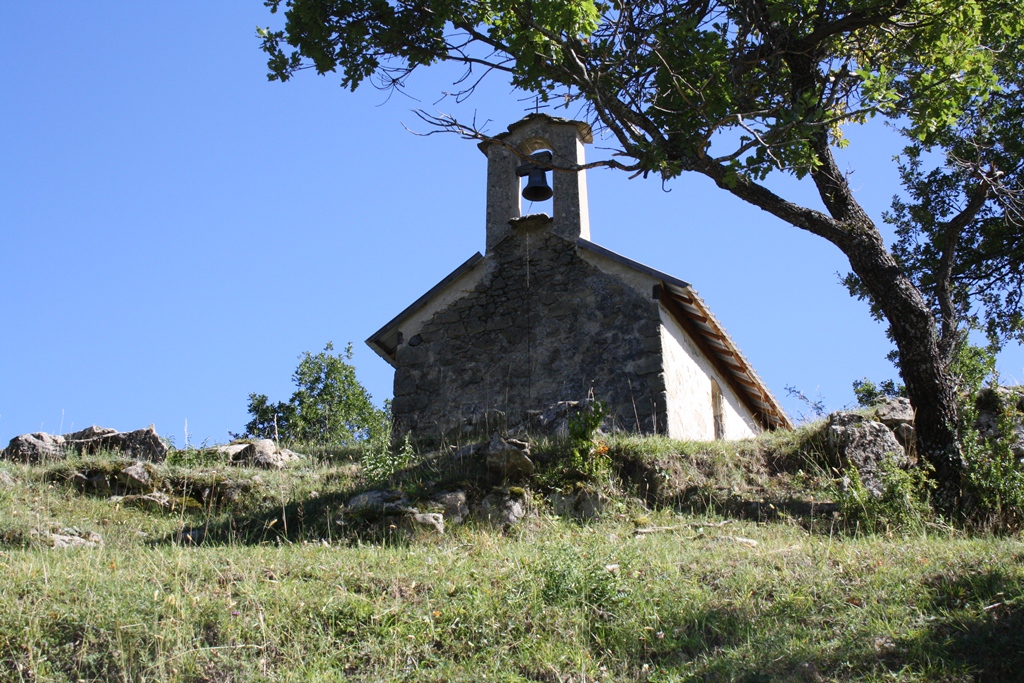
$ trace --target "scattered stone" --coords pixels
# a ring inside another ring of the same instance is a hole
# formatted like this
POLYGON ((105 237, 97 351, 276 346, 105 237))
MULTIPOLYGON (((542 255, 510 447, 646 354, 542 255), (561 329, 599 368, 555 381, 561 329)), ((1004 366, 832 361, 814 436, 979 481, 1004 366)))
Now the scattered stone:
POLYGON ((843 465, 856 468, 864 486, 872 495, 880 496, 883 490, 881 465, 885 460, 892 460, 898 467, 906 467, 909 462, 903 447, 897 440, 893 432, 882 423, 869 420, 857 413, 845 412, 831 413, 828 419, 827 437, 829 445, 839 456, 843 465))
POLYGON ((51 532, 46 535, 49 542, 54 549, 63 549, 77 547, 97 547, 102 545, 103 540, 99 533, 88 531, 82 531, 73 527, 68 528, 63 528, 56 532, 51 532))
POLYGON ((359 494, 350 499, 347 506, 349 512, 371 518, 402 514, 408 510, 408 502, 404 495, 401 491, 385 490, 374 490, 359 494))
POLYGON ((449 492, 444 492, 434 495, 431 500, 442 508, 444 519, 450 524, 459 524, 468 518, 470 512, 467 503, 467 497, 465 492, 460 490, 449 492))
POLYGON ((530 476, 534 473, 535 467, 529 457, 530 451, 530 445, 526 442, 513 439, 505 439, 496 433, 489 442, 487 453, 487 466, 490 472, 499 478, 512 480, 530 476))
POLYGON ((438 513, 413 513, 411 518, 415 523, 424 526, 432 526, 439 534, 444 535, 444 519, 442 514, 438 513))
POLYGON ((17 482, 13 476, 8 473, 4 471, 0 471, 0 488, 12 487, 16 485, 17 482))
POLYGON ((129 491, 139 491, 150 492, 153 488, 153 479, 145 464, 140 461, 126 467, 116 474, 115 478, 118 485, 129 491))
POLYGON ((910 403, 909 399, 903 397, 889 398, 880 404, 879 404, 875 412, 876 420, 882 423, 889 428, 894 431, 901 425, 908 425, 913 427, 914 421, 914 411, 910 403))
POLYGON ((598 491, 581 489, 567 493, 556 491, 548 495, 548 499, 552 506, 552 510, 556 515, 581 520, 591 520, 597 518, 604 509, 609 501, 608 497, 598 491))
POLYGON ((4 459, 30 464, 35 464, 51 460, 57 460, 65 457, 64 443, 64 437, 52 435, 42 432, 35 433, 19 435, 12 438, 7 447, 0 454, 4 459))
POLYGON ((506 527, 514 525, 521 521, 526 516, 526 507, 522 497, 505 490, 486 495, 475 508, 474 512, 476 517, 489 523, 506 527))
MULTIPOLYGON (((272 439, 260 439, 244 445, 241 449, 234 450, 230 455, 232 463, 269 469, 282 469, 289 463, 299 459, 298 455, 287 449, 281 449, 272 439)), ((236 446, 242 444, 233 444, 229 446, 236 446)))

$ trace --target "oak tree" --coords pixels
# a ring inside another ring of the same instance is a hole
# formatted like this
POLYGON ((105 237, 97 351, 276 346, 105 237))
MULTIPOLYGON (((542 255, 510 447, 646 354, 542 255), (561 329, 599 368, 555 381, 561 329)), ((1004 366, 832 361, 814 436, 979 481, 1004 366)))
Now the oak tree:
MULTIPOLYGON (((480 78, 498 73, 522 91, 581 107, 594 125, 613 137, 618 149, 609 159, 588 163, 669 179, 686 172, 705 175, 725 191, 835 245, 848 257, 852 272, 848 282, 888 323, 907 393, 915 408, 919 451, 933 467, 938 509, 953 513, 961 503, 964 463, 958 436, 957 386, 949 364, 968 324, 979 321, 997 341, 1020 335, 1020 225, 1019 218, 1020 42, 1023 20, 1016 0, 286 0, 267 0, 272 12, 284 8, 284 28, 260 30, 272 79, 286 80, 302 69, 340 73, 342 85, 353 89, 368 81, 382 88, 402 88, 414 70, 445 60, 466 65, 463 96, 470 93, 480 78), (846 144, 845 129, 882 116, 907 137, 907 148, 900 163, 905 190, 889 215, 897 227, 898 242, 887 248, 877 222, 858 202, 833 152, 846 144), (765 186, 771 173, 789 173, 815 187, 824 211, 791 201, 765 186)), ((487 137, 468 123, 442 116, 427 118, 439 128, 471 137, 487 137)))

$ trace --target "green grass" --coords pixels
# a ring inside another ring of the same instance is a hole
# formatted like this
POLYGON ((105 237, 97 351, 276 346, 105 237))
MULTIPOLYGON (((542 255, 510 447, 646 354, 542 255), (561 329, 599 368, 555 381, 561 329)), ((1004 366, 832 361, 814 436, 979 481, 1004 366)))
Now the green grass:
MULTIPOLYGON (((1018 537, 972 536, 933 524, 914 534, 857 534, 844 527, 841 517, 783 503, 824 497, 827 472, 812 430, 735 444, 692 444, 620 437, 607 439, 616 475, 599 484, 615 500, 598 521, 585 524, 547 514, 541 486, 531 491, 532 514, 506 531, 475 523, 449 527, 445 535, 388 524, 364 525, 344 514, 343 502, 366 485, 356 464, 337 454, 270 473, 180 456, 153 470, 163 489, 196 502, 165 513, 133 508, 80 492, 70 481, 73 471, 119 468, 116 459, 101 457, 36 467, 0 463, 17 484, 0 488, 0 681, 541 681, 1020 681, 1024 667, 1024 548, 1018 537), (44 532, 67 527, 101 533, 105 543, 97 548, 50 549, 44 532), (197 547, 174 544, 175 533, 182 528, 207 527, 207 540, 197 547), (658 496, 645 496, 637 481, 663 480, 658 496), (760 508, 772 505, 782 512, 770 516, 760 508)), ((491 490, 477 465, 434 455, 390 482, 412 498, 459 485, 473 496, 491 490)), ((540 461, 557 457, 558 443, 539 446, 540 461)))

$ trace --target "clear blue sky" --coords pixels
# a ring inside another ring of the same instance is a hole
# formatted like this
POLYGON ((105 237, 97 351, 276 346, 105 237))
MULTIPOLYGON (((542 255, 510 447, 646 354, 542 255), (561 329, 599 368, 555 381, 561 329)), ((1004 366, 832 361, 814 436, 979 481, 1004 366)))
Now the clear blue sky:
MULTIPOLYGON (((392 369, 362 341, 478 249, 484 249, 485 160, 474 144, 449 136, 414 137, 402 124, 423 131, 412 110, 418 107, 491 121, 489 131, 498 132, 525 113, 520 97, 497 79, 463 105, 434 101, 458 73, 441 67, 412 80, 412 99, 367 89, 354 94, 339 88, 337 78, 304 74, 287 84, 269 83, 254 29, 274 21, 259 0, 210 3, 40 2, 5 4, 0 18, 0 224, 0 446, 17 433, 68 431, 96 424, 129 431, 151 423, 182 445, 186 419, 192 442, 222 442, 246 423, 246 398, 253 390, 284 401, 292 391, 290 376, 301 352, 354 341, 357 374, 378 402, 391 396, 392 369)), ((658 180, 629 180, 622 172, 596 170, 589 173, 593 241, 693 283, 791 414, 803 408, 783 391, 790 384, 835 409, 853 401, 852 380, 894 377, 883 328, 836 281, 849 267, 836 248, 725 195, 704 179, 684 175, 663 190, 658 180)), ((844 158, 862 202, 878 217, 899 185, 891 162, 899 141, 879 126, 853 133, 853 145, 844 158)), ((1000 367, 1009 380, 1024 377, 1024 353, 1006 351, 1000 367)), ((815 203, 813 192, 780 178, 773 185, 793 199, 815 203)))

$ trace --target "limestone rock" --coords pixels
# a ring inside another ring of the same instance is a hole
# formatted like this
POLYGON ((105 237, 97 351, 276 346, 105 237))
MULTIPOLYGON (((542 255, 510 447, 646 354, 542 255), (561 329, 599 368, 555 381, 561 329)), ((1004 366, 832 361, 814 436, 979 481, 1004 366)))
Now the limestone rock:
POLYGON ((260 439, 248 444, 231 454, 232 464, 241 464, 268 469, 282 469, 289 463, 299 459, 298 455, 287 449, 282 449, 271 439, 260 439))
POLYGON ((228 462, 235 462, 239 454, 246 449, 249 444, 243 443, 232 443, 227 445, 217 446, 214 450, 218 453, 227 456, 228 462))
POLYGON ((73 527, 59 529, 59 531, 46 534, 47 539, 53 549, 63 549, 77 547, 96 547, 102 545, 103 540, 99 533, 88 531, 82 531, 73 527))
POLYGON ((576 491, 564 492, 555 491, 547 496, 553 511, 556 515, 581 520, 591 520, 597 518, 605 508, 609 500, 605 495, 597 491, 581 489, 576 491))
POLYGON ((101 437, 113 435, 118 433, 116 429, 96 426, 91 426, 85 429, 63 435, 63 438, 68 441, 85 441, 101 437))
POLYGON ((529 457, 530 445, 526 442, 513 439, 505 439, 495 433, 488 447, 487 454, 487 467, 492 474, 503 479, 514 479, 531 476, 534 472, 535 466, 529 457))
POLYGON ((126 490, 148 492, 153 489, 153 478, 143 462, 137 462, 124 468, 119 472, 115 476, 117 483, 126 490))
POLYGON ((11 439, 7 448, 2 451, 2 455, 5 459, 30 464, 65 458, 65 452, 64 448, 65 442, 63 437, 42 432, 35 433, 19 435, 11 439))
POLYGON ((916 450, 916 430, 912 424, 903 423, 897 426, 893 429, 894 436, 904 448, 908 454, 916 450))
POLYGON ((0 471, 0 488, 6 488, 15 486, 17 482, 13 476, 8 473, 4 471, 0 471))
POLYGON ((875 413, 876 420, 884 424, 891 429, 894 430, 900 425, 906 424, 912 426, 914 422, 914 411, 908 398, 900 397, 887 399, 878 406, 875 413))
POLYGON ((506 490, 489 494, 483 498, 474 510, 475 516, 480 519, 496 525, 506 527, 514 525, 521 521, 526 516, 526 506, 522 496, 513 493, 506 490))
POLYGON ((119 432, 108 428, 92 427, 65 436, 68 447, 82 454, 91 454, 103 451, 111 451, 130 458, 152 462, 162 462, 166 459, 167 448, 156 433, 155 426, 151 424, 147 428, 128 432, 119 432))
POLYGON ((404 495, 401 491, 387 490, 373 490, 356 495, 348 501, 347 507, 349 512, 369 518, 373 518, 401 514, 406 511, 408 502, 404 495))
POLYGON ((467 503, 467 498, 465 492, 460 490, 449 492, 444 492, 437 494, 432 497, 432 501, 443 508, 443 515, 445 520, 451 524, 460 524, 468 517, 470 512, 467 503))
POLYGON ((1000 425, 1000 418, 1008 413, 1011 414, 1009 426, 1010 449, 1016 458, 1024 458, 1024 421, 1019 417, 1013 417, 1012 412, 1024 412, 1024 399, 1018 387, 989 387, 979 391, 975 405, 978 412, 974 426, 980 438, 984 439, 1003 438, 1000 425))
POLYGON ((829 416, 827 435, 829 445, 839 456, 844 466, 851 466, 856 468, 865 487, 872 495, 882 495, 882 477, 881 464, 887 460, 893 460, 896 465, 902 467, 908 464, 906 453, 890 429, 880 422, 868 420, 860 414, 845 412, 836 412, 829 416))
POLYGON ((438 513, 413 513, 411 516, 412 521, 417 524, 423 526, 428 526, 434 528, 439 534, 444 535, 444 519, 442 514, 438 513))

